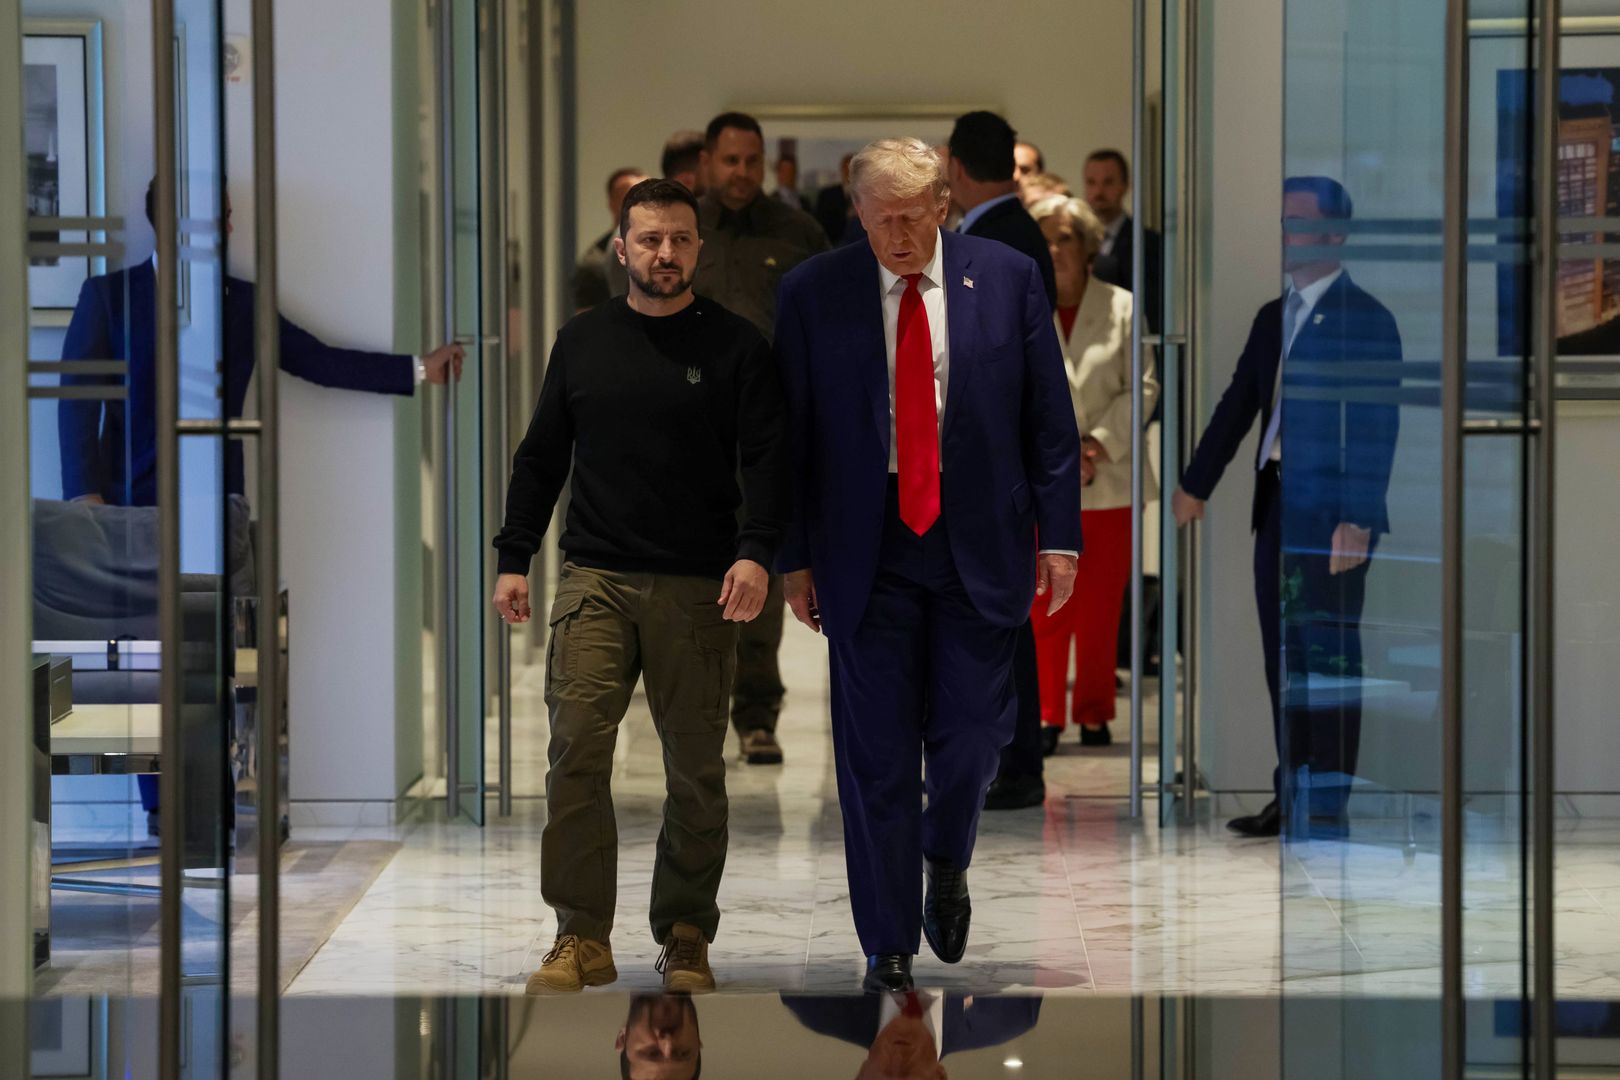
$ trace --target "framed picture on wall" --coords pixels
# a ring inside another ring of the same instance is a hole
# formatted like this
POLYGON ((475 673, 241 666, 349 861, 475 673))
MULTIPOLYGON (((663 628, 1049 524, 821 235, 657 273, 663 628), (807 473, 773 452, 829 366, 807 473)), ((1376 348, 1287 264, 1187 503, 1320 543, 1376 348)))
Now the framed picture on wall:
MULTIPOLYGON (((29 241, 36 244, 71 245, 105 241, 105 231, 63 227, 73 219, 105 217, 106 181, 104 107, 103 30, 99 20, 29 20, 25 23, 23 83, 24 91, 27 216, 41 220, 41 227, 29 229, 29 241)), ((35 325, 66 325, 85 278, 107 270, 104 256, 49 250, 30 252, 28 277, 30 301, 35 325)))
MULTIPOLYGON (((1603 250, 1620 233, 1611 222, 1620 215, 1620 18, 1604 17, 1565 21, 1557 116, 1557 202, 1562 229, 1561 240, 1564 250, 1558 266, 1556 313, 1560 355, 1620 355, 1620 260, 1603 250)), ((1493 144, 1496 156, 1496 211, 1499 219, 1524 221, 1532 217, 1533 178, 1524 173, 1522 163, 1531 159, 1527 142, 1533 130, 1534 74, 1524 66, 1522 27, 1504 20, 1502 27, 1488 23, 1476 29, 1471 59, 1477 70, 1495 73, 1488 85, 1495 96, 1493 144)), ((1528 262, 1506 262, 1498 268, 1498 347, 1503 356, 1524 355, 1529 327, 1524 298, 1530 295, 1528 262)))
POLYGON ((841 182, 842 161, 879 137, 915 136, 935 146, 946 144, 957 115, 978 109, 1000 110, 994 105, 972 104, 851 106, 802 104, 740 104, 727 107, 749 114, 759 121, 765 136, 768 178, 773 176, 777 163, 786 156, 796 162, 796 190, 803 207, 818 216, 834 245, 844 237, 835 220, 850 213, 848 207, 835 198, 841 182), (833 207, 820 196, 823 191, 839 206, 833 207))

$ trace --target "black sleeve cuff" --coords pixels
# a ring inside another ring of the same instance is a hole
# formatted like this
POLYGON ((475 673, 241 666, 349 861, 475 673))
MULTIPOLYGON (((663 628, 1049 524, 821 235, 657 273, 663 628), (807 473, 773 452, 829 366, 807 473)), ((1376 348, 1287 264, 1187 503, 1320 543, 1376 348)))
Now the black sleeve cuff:
POLYGON ((532 558, 532 554, 526 552, 507 549, 501 549, 498 556, 497 569, 498 574, 516 574, 526 576, 529 571, 532 558))
POLYGON ((775 551, 773 547, 761 540, 750 538, 743 538, 739 544, 737 554, 738 560, 751 560, 766 568, 767 572, 774 572, 775 551))

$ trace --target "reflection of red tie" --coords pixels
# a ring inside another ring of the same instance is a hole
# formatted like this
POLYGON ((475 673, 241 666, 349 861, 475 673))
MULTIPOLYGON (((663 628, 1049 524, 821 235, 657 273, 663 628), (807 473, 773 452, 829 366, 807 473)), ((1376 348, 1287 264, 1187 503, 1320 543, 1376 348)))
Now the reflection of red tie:
POLYGON ((895 379, 896 440, 901 520, 918 536, 925 534, 940 515, 939 433, 932 343, 928 320, 919 289, 920 274, 908 274, 898 316, 895 379))
POLYGON ((902 1008, 902 1016, 914 1019, 919 1019, 924 1015, 919 995, 915 992, 908 992, 902 1008))

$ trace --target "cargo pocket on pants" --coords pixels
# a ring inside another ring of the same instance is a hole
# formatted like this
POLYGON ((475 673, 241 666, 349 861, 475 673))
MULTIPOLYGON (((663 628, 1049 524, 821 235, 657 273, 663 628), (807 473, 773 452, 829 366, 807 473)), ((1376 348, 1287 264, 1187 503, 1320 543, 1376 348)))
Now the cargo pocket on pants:
POLYGON ((689 682, 680 696, 682 705, 671 718, 670 731, 709 732, 724 729, 728 719, 730 700, 735 671, 738 624, 722 621, 694 625, 692 660, 687 676, 689 682))
POLYGON ((547 677, 548 691, 554 693, 572 676, 577 641, 579 614, 589 595, 580 589, 562 589, 555 597, 549 619, 550 626, 547 661, 547 677))

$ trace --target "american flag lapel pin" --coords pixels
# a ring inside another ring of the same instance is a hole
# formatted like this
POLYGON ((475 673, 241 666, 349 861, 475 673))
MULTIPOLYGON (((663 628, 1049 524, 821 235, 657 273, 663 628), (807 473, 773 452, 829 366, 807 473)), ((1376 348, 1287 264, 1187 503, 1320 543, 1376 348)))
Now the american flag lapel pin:
POLYGON ((963 287, 970 289, 974 288, 974 283, 971 278, 964 276, 963 281, 963 287))
POLYGON ((1324 320, 1325 316, 1321 313, 1317 313, 1313 319, 1313 325, 1320 325, 1324 320))

